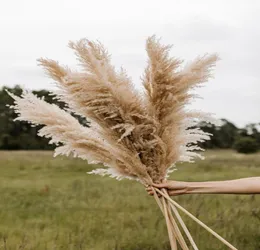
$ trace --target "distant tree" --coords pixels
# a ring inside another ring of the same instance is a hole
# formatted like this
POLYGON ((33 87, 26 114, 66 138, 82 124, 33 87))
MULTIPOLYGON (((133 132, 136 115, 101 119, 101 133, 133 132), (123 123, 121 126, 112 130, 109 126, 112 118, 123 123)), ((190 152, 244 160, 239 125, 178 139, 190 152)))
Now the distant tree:
POLYGON ((247 136, 248 135, 256 140, 256 141, 259 147, 260 145, 260 123, 251 123, 247 125, 246 124, 245 128, 247 132, 247 136))
POLYGON ((217 131, 218 145, 219 148, 231 148, 233 145, 238 134, 238 129, 234 124, 229 121, 225 119, 220 119, 222 120, 222 124, 217 131))
POLYGON ((238 129, 234 124, 229 121, 225 119, 221 119, 222 123, 220 126, 216 126, 212 124, 203 122, 204 123, 199 123, 198 125, 202 130, 211 134, 212 134, 211 140, 205 142, 201 144, 205 148, 231 148, 234 143, 236 136, 237 138, 238 133, 238 129))
POLYGON ((249 137, 238 137, 235 142, 233 148, 234 146, 234 150, 235 148, 237 152, 246 154, 253 153, 257 152, 258 150, 258 145, 257 141, 253 138, 249 137))

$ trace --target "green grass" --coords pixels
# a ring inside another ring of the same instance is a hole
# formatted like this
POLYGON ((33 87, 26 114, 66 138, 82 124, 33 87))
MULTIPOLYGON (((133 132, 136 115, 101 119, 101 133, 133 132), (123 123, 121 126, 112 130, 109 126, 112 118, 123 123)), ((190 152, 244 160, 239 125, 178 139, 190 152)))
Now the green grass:
MULTIPOLYGON (((52 152, 12 152, 0 152, 0 249, 7 250, 35 249, 39 250, 48 249, 121 250, 170 250, 165 222, 153 198, 147 195, 143 187, 138 183, 131 181, 119 181, 106 177, 88 175, 85 173, 93 168, 84 161, 78 159, 58 158, 52 158, 52 152)), ((180 204, 233 244, 239 249, 254 250, 260 250, 260 196, 254 195, 186 195, 175 198, 180 204)), ((199 161, 195 164, 180 164, 177 171, 172 174, 172 178, 179 180, 194 181, 221 180, 260 175, 260 154, 244 156, 236 154, 231 151, 208 151, 206 160, 199 161)), ((207 232, 184 215, 184 220, 191 231, 200 250, 228 249, 207 232)))

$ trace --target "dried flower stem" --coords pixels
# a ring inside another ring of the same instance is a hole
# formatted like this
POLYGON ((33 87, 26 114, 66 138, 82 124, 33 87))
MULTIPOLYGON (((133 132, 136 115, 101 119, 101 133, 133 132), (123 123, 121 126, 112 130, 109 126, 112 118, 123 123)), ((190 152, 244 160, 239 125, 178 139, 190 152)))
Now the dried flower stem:
POLYGON ((196 244, 193 239, 188 229, 182 219, 178 211, 173 204, 170 203, 170 205, 175 215, 183 229, 187 236, 191 244, 194 249, 194 250, 198 250, 198 246, 197 248, 196 244))
MULTIPOLYGON (((185 241, 179 228, 177 223, 172 214, 172 213, 169 201, 167 200, 163 197, 163 199, 165 199, 167 205, 168 213, 170 219, 175 232, 176 232, 176 237, 182 249, 183 250, 189 250, 189 249, 185 241)), ((164 188, 163 191, 164 193, 168 193, 167 192, 164 188)))
MULTIPOLYGON (((161 201, 157 194, 157 191, 156 193, 154 189, 154 195, 155 193, 154 197, 158 205, 164 216, 165 216, 164 208, 162 203, 162 199, 161 201)), ((173 249, 177 249, 177 244, 175 234, 176 236, 176 232, 174 232, 174 236, 173 239, 175 242, 174 241, 174 246, 175 248, 173 249), (175 246, 176 244, 176 248, 175 246)), ((166 202, 168 203, 167 199, 166 202)), ((172 229, 174 230, 173 226, 172 229)), ((165 218, 166 220, 166 217, 165 218)))
MULTIPOLYGON (((189 250, 182 235, 180 230, 179 229, 177 224, 171 212, 170 205, 171 205, 168 200, 167 201, 164 197, 160 200, 156 192, 154 190, 154 196, 157 203, 165 217, 167 223, 167 221, 166 217, 167 215, 168 216, 170 220, 173 233, 176 238, 175 241, 176 243, 176 239, 177 239, 179 243, 183 250, 189 250), (167 208, 167 212, 168 214, 166 215, 164 209, 163 202, 165 201, 167 208)), ((169 230, 168 233, 171 233, 169 230)))
POLYGON ((177 207, 182 211, 196 222, 205 229, 213 235, 223 243, 229 247, 230 249, 235 250, 239 250, 236 248, 219 235, 214 231, 198 219, 181 206, 176 202, 166 195, 161 191, 157 188, 155 188, 155 190, 171 203, 177 207))
POLYGON ((162 198, 163 209, 165 218, 168 231, 169 238, 171 247, 172 250, 177 250, 177 246, 175 237, 174 236, 174 231, 173 227, 174 228, 169 217, 168 209, 167 208, 166 199, 164 198, 162 198))
MULTIPOLYGON (((174 213, 179 222, 187 236, 191 244, 194 249, 194 250, 198 250, 198 246, 197 248, 196 244, 193 239, 188 229, 182 219, 178 211, 172 203, 170 203, 167 199, 167 201, 172 209, 172 210, 174 213)), ((153 190, 155 195, 155 199, 159 199, 157 193, 153 187, 153 190)), ((167 192, 166 193, 164 188, 164 192, 166 196, 167 195, 170 198, 167 192)), ((158 205, 160 206, 159 203, 158 205)))

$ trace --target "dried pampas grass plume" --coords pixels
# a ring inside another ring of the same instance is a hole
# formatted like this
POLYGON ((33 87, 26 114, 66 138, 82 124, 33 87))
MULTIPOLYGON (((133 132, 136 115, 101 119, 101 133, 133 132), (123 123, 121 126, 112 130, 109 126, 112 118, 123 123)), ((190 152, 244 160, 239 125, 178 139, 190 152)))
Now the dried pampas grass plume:
MULTIPOLYGON (((183 110, 192 97, 188 92, 192 88, 207 80, 210 76, 210 70, 218 58, 214 55, 200 58, 178 71, 181 61, 169 57, 169 46, 162 46, 154 36, 148 38, 146 47, 149 59, 145 72, 143 82, 146 91, 144 99, 136 92, 130 79, 123 70, 116 72, 110 61, 110 56, 102 44, 83 39, 77 42, 70 42, 69 47, 73 49, 82 67, 82 72, 74 72, 67 67, 63 67, 55 61, 47 59, 39 59, 39 63, 45 68, 47 74, 56 81, 59 89, 56 93, 59 99, 67 103, 71 111, 89 119, 100 135, 111 147, 116 147, 118 143, 131 155, 135 155, 139 163, 127 170, 133 175, 141 176, 140 180, 150 185, 150 181, 159 183, 164 180, 169 169, 179 161, 190 161, 195 157, 200 155, 191 151, 201 149, 191 144, 209 139, 209 135, 198 129, 194 130, 187 126, 195 126, 194 119, 203 117, 201 113, 193 113, 183 110)), ((106 170, 92 172, 104 174, 106 170)))
MULTIPOLYGON (((196 144, 211 139, 209 134, 196 127, 198 121, 214 122, 213 118, 208 114, 201 112, 187 110, 187 106, 196 96, 190 91, 212 78, 212 71, 218 59, 218 55, 205 55, 184 66, 182 60, 170 57, 171 46, 162 45, 157 37, 153 36, 147 39, 146 46, 148 61, 142 80, 145 91, 143 96, 134 89, 132 81, 127 75, 124 69, 117 71, 111 64, 111 58, 104 46, 100 43, 83 39, 77 42, 70 42, 69 47, 74 51, 82 69, 80 72, 72 70, 66 66, 62 66, 56 61, 43 58, 37 60, 46 72, 57 84, 58 90, 54 92, 58 99, 66 103, 68 107, 66 111, 62 110, 57 106, 50 104, 25 91, 20 98, 9 93, 13 98, 15 103, 12 107, 19 116, 17 120, 30 121, 33 125, 40 124, 45 126, 38 132, 40 136, 51 138, 50 142, 57 145, 55 155, 73 155, 87 160, 93 164, 103 164, 104 168, 92 170, 91 174, 109 175, 118 179, 127 178, 135 179, 146 185, 163 182, 176 163, 186 161, 191 162, 197 157, 203 157, 197 152, 202 149, 196 144), (86 118, 92 123, 90 127, 83 126, 71 114, 71 112, 86 118)), ((156 193, 155 198, 165 217, 169 234, 172 249, 177 249, 176 239, 183 250, 188 248, 174 219, 171 210, 173 211, 183 228, 194 249, 197 248, 175 207, 175 203, 171 204, 168 194, 163 190, 156 190, 164 197, 159 199, 156 193)), ((226 244, 224 238, 214 235, 226 244)))

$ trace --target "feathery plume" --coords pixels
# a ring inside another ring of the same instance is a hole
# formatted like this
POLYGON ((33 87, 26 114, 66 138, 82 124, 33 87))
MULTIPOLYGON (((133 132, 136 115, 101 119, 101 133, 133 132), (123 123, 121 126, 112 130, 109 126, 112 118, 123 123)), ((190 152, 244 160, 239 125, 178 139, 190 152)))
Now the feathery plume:
POLYGON ((145 90, 146 103, 150 112, 157 120, 160 125, 159 136, 166 145, 167 150, 163 172, 164 172, 179 161, 192 161, 195 156, 201 157, 199 154, 192 152, 201 148, 192 146, 195 143, 209 139, 209 134, 205 133, 199 129, 192 129, 194 118, 203 119, 203 113, 197 112, 186 112, 185 107, 194 97, 190 90, 200 85, 208 80, 211 76, 211 70, 214 66, 218 58, 216 55, 206 55, 202 57, 198 57, 196 60, 182 68, 180 59, 170 57, 169 53, 171 46, 162 45, 156 37, 152 36, 147 39, 146 48, 148 56, 148 65, 144 72, 143 83, 145 90))
POLYGON ((111 148, 109 144, 102 138, 97 130, 92 127, 88 128, 81 125, 78 120, 54 104, 50 104, 41 99, 38 98, 30 92, 25 92, 22 94, 22 98, 16 96, 8 92, 11 97, 15 100, 15 105, 11 106, 19 116, 14 120, 27 121, 34 125, 44 125, 44 127, 38 131, 38 135, 47 138, 51 138, 50 143, 57 145, 54 156, 61 155, 69 156, 70 154, 88 161, 90 163, 95 164, 99 164, 101 163, 108 167, 113 168, 113 174, 120 177, 124 176, 130 178, 135 178, 138 176, 138 172, 133 172, 132 168, 129 164, 136 164, 136 159, 123 148, 118 145, 111 148), (57 146, 61 143, 61 146, 57 146))
POLYGON ((165 179, 169 170, 177 161, 192 161, 196 156, 201 157, 195 151, 200 150, 196 143, 209 139, 210 134, 205 133, 199 129, 194 127, 196 119, 203 119, 202 113, 186 111, 185 107, 193 96, 189 91, 193 88, 208 80, 211 75, 211 70, 217 59, 216 55, 200 57, 193 62, 181 68, 182 61, 169 56, 170 46, 161 45, 154 35, 153 37, 148 38, 146 46, 149 60, 143 79, 143 83, 146 90, 145 99, 140 96, 133 87, 132 81, 122 68, 118 73, 111 64, 111 58, 104 46, 100 43, 83 39, 77 42, 70 42, 69 47, 73 49, 82 68, 81 72, 74 71, 65 66, 60 65, 57 61, 42 58, 38 60, 39 63, 50 77, 55 80, 58 88, 57 97, 68 105, 68 111, 73 112, 86 118, 91 122, 91 127, 88 129, 80 125, 71 115, 53 106, 46 105, 31 94, 24 94, 22 98, 14 97, 16 101, 16 110, 22 114, 23 119, 47 125, 38 133, 42 136, 52 137, 52 142, 58 143, 59 138, 64 145, 56 149, 56 154, 67 154, 71 152, 84 159, 91 157, 94 162, 100 162, 109 167, 108 169, 93 171, 95 173, 114 175, 131 177, 138 178, 142 181, 148 183, 154 182, 159 183, 165 179), (60 133, 71 136, 69 141, 63 142, 64 138, 57 135, 60 133), (59 124, 63 115, 66 119, 67 126, 59 124), (37 110, 33 109, 30 103, 38 104, 37 110), (74 126, 69 126, 70 122, 74 126))

